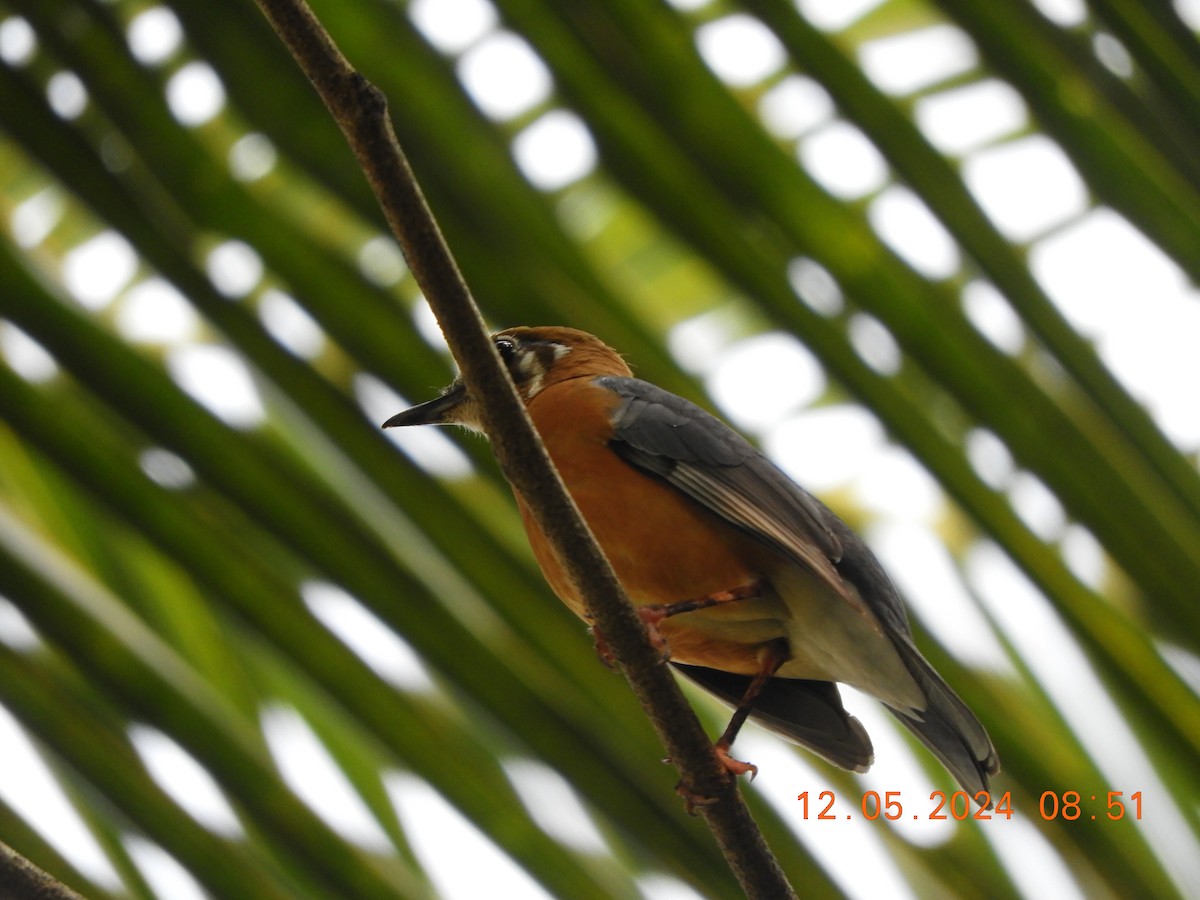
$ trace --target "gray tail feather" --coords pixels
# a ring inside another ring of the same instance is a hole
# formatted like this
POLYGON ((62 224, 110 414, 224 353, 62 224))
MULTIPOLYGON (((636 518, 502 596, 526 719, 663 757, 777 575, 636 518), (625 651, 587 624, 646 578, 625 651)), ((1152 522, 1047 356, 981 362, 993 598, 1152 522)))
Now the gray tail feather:
POLYGON ((927 698, 925 710, 907 712, 888 707, 890 711, 939 759, 963 789, 972 793, 989 790, 989 778, 1001 771, 998 755, 984 727, 967 706, 952 690, 918 651, 909 642, 896 642, 906 665, 927 698))
MULTIPOLYGON (((754 701, 751 717, 769 729, 803 746, 834 765, 855 772, 866 772, 873 761, 873 748, 869 737, 860 722, 844 710, 836 683, 776 677, 768 681, 754 701)), ((701 687, 736 707, 752 681, 751 677, 702 667, 672 663, 677 670, 701 687)))

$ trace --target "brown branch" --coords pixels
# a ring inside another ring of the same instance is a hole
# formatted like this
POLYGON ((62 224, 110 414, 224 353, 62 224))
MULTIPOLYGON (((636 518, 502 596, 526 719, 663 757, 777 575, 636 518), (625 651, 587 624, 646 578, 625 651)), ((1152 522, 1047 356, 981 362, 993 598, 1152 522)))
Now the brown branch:
POLYGON ((493 448, 506 477, 524 498, 585 600, 589 613, 604 634, 640 702, 647 711, 688 792, 716 800, 700 809, 733 871, 750 898, 786 898, 795 896, 733 782, 714 755, 712 744, 647 634, 556 472, 492 344, 483 321, 447 247, 394 134, 382 94, 351 67, 303 0, 256 0, 340 125, 369 181, 416 280, 435 313, 471 393, 479 399, 493 448))
POLYGON ((12 849, 6 844, 0 841, 0 897, 9 900, 85 900, 82 896, 58 881, 12 849))

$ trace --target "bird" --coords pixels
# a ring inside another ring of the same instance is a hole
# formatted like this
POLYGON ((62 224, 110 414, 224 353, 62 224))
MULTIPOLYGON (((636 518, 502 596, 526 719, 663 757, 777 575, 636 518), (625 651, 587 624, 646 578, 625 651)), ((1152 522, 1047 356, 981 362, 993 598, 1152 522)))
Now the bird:
MULTIPOLYGON (((730 773, 756 775, 757 767, 732 757, 731 746, 747 717, 842 769, 863 773, 874 763, 873 745, 860 721, 845 710, 837 685, 846 684, 877 699, 932 752, 962 788, 988 806, 989 779, 1000 771, 999 757, 983 725, 917 649, 900 595, 868 546, 835 514, 729 426, 690 401, 636 377, 622 356, 593 334, 563 326, 520 326, 497 331, 491 339, 569 493, 608 559, 628 598, 645 620, 677 672, 735 709, 728 726, 713 747, 730 773)), ((480 406, 460 376, 436 397, 389 418, 383 428, 444 423, 485 433, 480 406)), ((585 605, 518 491, 514 494, 535 558, 554 592, 576 614, 587 620, 585 605)))

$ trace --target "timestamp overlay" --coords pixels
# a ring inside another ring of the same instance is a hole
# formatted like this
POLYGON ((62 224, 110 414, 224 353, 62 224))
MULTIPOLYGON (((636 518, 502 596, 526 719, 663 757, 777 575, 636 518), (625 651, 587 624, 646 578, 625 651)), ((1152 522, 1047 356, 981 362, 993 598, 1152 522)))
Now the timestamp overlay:
POLYGON ((1043 792, 1035 805, 1019 808, 1014 805, 1010 790, 994 795, 986 791, 971 793, 964 791, 947 792, 936 790, 926 796, 893 791, 868 790, 856 795, 839 794, 829 789, 818 792, 801 791, 796 797, 804 821, 886 820, 891 821, 913 820, 1006 821, 1018 815, 1050 821, 1114 822, 1126 819, 1140 821, 1143 816, 1143 791, 1106 791, 1048 790, 1043 792))

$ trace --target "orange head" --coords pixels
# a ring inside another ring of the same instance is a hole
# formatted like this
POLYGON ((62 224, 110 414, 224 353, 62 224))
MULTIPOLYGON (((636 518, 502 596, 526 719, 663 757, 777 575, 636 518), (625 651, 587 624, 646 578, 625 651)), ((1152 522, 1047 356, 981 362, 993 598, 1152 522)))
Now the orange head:
MULTIPOLYGON (((517 326, 493 334, 493 341, 522 399, 527 404, 542 391, 554 384, 571 379, 583 377, 593 378, 605 375, 631 376, 631 371, 619 354, 596 337, 580 330, 557 326, 517 326)), ((481 420, 476 403, 460 377, 444 389, 439 397, 398 414, 385 422, 383 427, 431 424, 456 424, 482 431, 481 420)))

